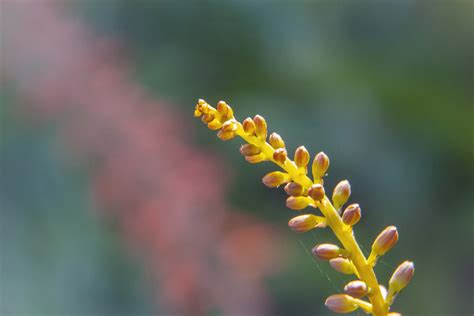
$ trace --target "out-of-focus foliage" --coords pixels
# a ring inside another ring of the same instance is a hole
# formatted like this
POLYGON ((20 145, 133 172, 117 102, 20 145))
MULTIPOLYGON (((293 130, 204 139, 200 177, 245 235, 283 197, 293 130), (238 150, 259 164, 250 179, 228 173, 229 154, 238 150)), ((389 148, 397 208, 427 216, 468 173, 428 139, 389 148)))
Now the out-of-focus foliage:
MULTIPOLYGON (((116 38, 134 68, 134 75, 152 94, 178 104, 184 120, 196 125, 188 116, 198 96, 213 102, 224 99, 243 115, 263 114, 267 119, 270 129, 276 129, 285 139, 291 151, 302 143, 313 153, 323 149, 332 158, 328 187, 347 177, 352 182, 353 200, 362 206, 362 218, 357 237, 367 250, 376 234, 388 224, 396 224, 402 237, 397 246, 377 268, 385 284, 401 257, 415 261, 417 273, 395 309, 407 315, 472 315, 473 235, 474 188, 473 91, 473 2, 468 0, 415 2, 411 1, 259 1, 165 1, 91 0, 69 2, 69 9, 96 31, 116 38)), ((2 281, 7 274, 19 288, 5 289, 2 284, 2 298, 19 299, 30 279, 42 278, 34 284, 44 284, 43 295, 37 301, 47 301, 47 296, 63 295, 65 304, 77 302, 75 290, 54 293, 54 282, 79 283, 82 274, 98 274, 97 283, 77 288, 98 290, 98 307, 77 306, 77 314, 128 312, 134 314, 147 312, 146 295, 135 264, 126 259, 116 240, 82 212, 60 206, 76 204, 82 209, 91 207, 82 180, 87 174, 70 174, 51 153, 52 131, 43 129, 41 135, 27 127, 9 123, 17 100, 8 97, 7 88, 2 97, 2 117, 8 130, 1 139, 2 184, 2 281), (55 245, 54 259, 42 248, 29 244, 28 256, 17 256, 23 265, 21 269, 4 258, 15 255, 19 241, 14 234, 22 231, 21 237, 55 245), (52 240, 34 233, 39 225, 51 225, 51 230, 64 229, 54 234, 52 240), (45 214, 10 211, 34 208, 24 204, 44 205, 45 214), (86 231, 82 244, 72 248, 67 239, 86 231), (15 271, 30 271, 31 276, 23 276, 23 283, 16 283, 15 271), (26 159, 31 170, 15 170, 21 161, 26 159), (73 226, 80 223, 82 229, 65 229, 60 225, 73 226), (109 268, 110 257, 117 264, 117 268, 109 268)), ((332 238, 325 232, 307 236, 287 235, 294 252, 285 255, 291 260, 286 270, 268 281, 274 315, 315 315, 326 313, 323 302, 328 293, 342 288, 345 281, 323 264, 315 263, 306 251, 314 244, 332 238)), ((249 167, 238 155, 238 142, 228 142, 224 161, 236 176, 229 199, 233 206, 248 210, 265 220, 283 227, 294 212, 284 208, 284 194, 265 189, 258 179, 269 170, 249 167)), ((205 145, 215 153, 222 144, 204 129, 195 129, 199 134, 189 133, 189 140, 205 145)), ((23 314, 37 311, 35 302, 29 302, 23 314)))

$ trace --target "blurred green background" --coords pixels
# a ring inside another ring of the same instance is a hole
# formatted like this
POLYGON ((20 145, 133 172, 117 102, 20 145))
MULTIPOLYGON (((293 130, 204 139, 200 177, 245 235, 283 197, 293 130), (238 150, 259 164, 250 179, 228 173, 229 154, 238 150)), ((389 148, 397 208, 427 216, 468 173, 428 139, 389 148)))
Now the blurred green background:
MULTIPOLYGON (((119 42, 136 80, 151 93, 175 106, 182 115, 184 131, 195 145, 218 156, 232 175, 229 203, 283 229, 294 212, 284 207, 285 192, 265 188, 259 179, 273 167, 247 164, 238 153, 239 141, 223 143, 197 120, 192 120, 193 106, 199 97, 213 104, 222 99, 232 105, 239 119, 259 113, 266 118, 270 129, 283 136, 290 152, 303 143, 312 154, 322 150, 331 157, 327 189, 346 177, 352 184, 352 200, 362 205, 363 217, 355 232, 361 244, 367 251, 374 237, 387 225, 397 225, 400 235, 399 244, 378 264, 376 271, 384 284, 397 264, 407 259, 415 261, 416 273, 411 285, 400 295, 393 308, 405 315, 473 315, 474 172, 473 47, 474 1, 213 1, 90 0, 67 2, 68 9, 96 33, 113 38, 119 42)), ((88 168, 67 164, 55 146, 54 128, 32 126, 18 123, 12 114, 18 102, 13 84, 6 83, 2 86, 1 187, 1 303, 5 315, 142 315, 151 313, 153 304, 139 263, 126 252, 112 226, 98 222, 89 210, 96 208, 88 193, 88 168), (64 282, 71 285, 66 288, 58 287, 64 282)), ((349 278, 336 274, 323 262, 315 262, 307 253, 315 243, 334 240, 328 230, 302 235, 290 233, 284 236, 291 249, 284 269, 267 280, 273 315, 329 315, 323 305, 325 297, 340 290, 349 278)))

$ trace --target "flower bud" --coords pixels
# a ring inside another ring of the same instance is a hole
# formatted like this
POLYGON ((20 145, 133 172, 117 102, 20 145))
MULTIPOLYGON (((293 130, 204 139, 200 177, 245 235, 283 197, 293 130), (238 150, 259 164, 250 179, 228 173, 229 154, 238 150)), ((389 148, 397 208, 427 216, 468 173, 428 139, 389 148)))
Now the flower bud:
POLYGON ((297 196, 301 196, 303 193, 304 191, 303 186, 295 182, 289 182, 284 188, 285 191, 288 195, 296 197, 297 196))
POLYGON ((301 196, 296 197, 290 196, 286 201, 286 206, 291 209, 296 210, 301 210, 305 208, 309 205, 309 202, 307 197, 301 196))
POLYGON ((337 184, 333 192, 332 198, 334 205, 334 207, 338 210, 346 203, 350 196, 351 192, 351 188, 349 183, 347 180, 343 180, 337 184))
POLYGON ((227 132, 232 131, 232 132, 236 131, 238 127, 236 122, 230 120, 223 123, 222 127, 222 131, 227 132))
POLYGON ((244 156, 250 156, 258 154, 261 152, 260 148, 254 145, 250 144, 244 144, 246 145, 242 145, 240 149, 240 153, 244 156))
POLYGON ((415 270, 413 262, 405 261, 396 269, 391 278, 389 282, 389 291, 395 293, 399 292, 406 287, 412 278, 415 270))
POLYGON ((236 135, 237 134, 233 131, 225 131, 221 129, 217 134, 217 135, 220 139, 225 141, 228 140, 233 139, 236 135))
POLYGON ((277 171, 269 173, 263 177, 262 182, 268 187, 272 188, 277 187, 284 183, 288 182, 290 179, 290 177, 288 173, 280 172, 281 171, 277 171))
POLYGON ((332 259, 331 259, 329 263, 330 263, 331 267, 337 271, 344 274, 353 274, 354 272, 352 263, 347 259, 340 257, 332 259))
POLYGON ((314 200, 316 201, 320 201, 324 198, 325 194, 325 192, 324 187, 320 184, 315 184, 311 186, 308 191, 308 195, 314 200))
POLYGON ((398 240, 398 234, 397 230, 395 226, 390 226, 386 228, 377 236, 372 246, 372 252, 378 256, 380 256, 384 254, 392 248, 394 247, 398 240))
POLYGON ((218 120, 214 119, 214 120, 208 123, 207 125, 209 129, 213 130, 217 130, 221 128, 222 127, 222 123, 218 120))
POLYGON ((327 155, 323 152, 319 152, 315 157, 312 164, 312 171, 314 179, 315 180, 319 179, 325 176, 329 166, 329 159, 327 155))
POLYGON ((318 219, 315 215, 311 214, 305 214, 307 215, 303 215, 297 216, 291 219, 288 223, 288 225, 293 231, 302 233, 305 232, 309 231, 314 228, 318 225, 318 219))
POLYGON ((287 152, 285 148, 278 148, 280 149, 276 149, 273 154, 273 159, 278 162, 282 164, 286 161, 287 157, 287 152))
POLYGON ((258 137, 262 139, 266 139, 267 135, 267 125, 266 121, 262 116, 258 115, 256 115, 253 120, 253 121, 255 124, 256 130, 255 128, 255 133, 257 136, 258 137))
POLYGON ((318 258, 322 260, 330 260, 339 257, 342 251, 343 250, 336 245, 330 244, 320 244, 315 246, 312 250, 313 255, 318 258))
POLYGON ((207 114, 203 114, 201 118, 202 122, 206 124, 209 123, 215 119, 215 116, 211 113, 205 113, 207 114))
POLYGON ((368 288, 365 282, 358 280, 354 281, 352 281, 347 284, 344 288, 344 292, 349 295, 353 297, 358 298, 365 296, 368 292, 368 288))
POLYGON ((285 144, 283 140, 280 135, 276 133, 272 133, 269 137, 269 142, 271 146, 275 149, 284 148, 285 146, 285 144))
POLYGON ((356 304, 355 300, 351 296, 344 294, 336 294, 328 297, 325 302, 325 306, 332 311, 338 313, 348 313, 357 310, 359 306, 356 304))
POLYGON ((198 105, 202 105, 201 106, 208 103, 203 99, 199 99, 198 101, 198 105))
POLYGON ((355 225, 360 219, 361 217, 361 210, 358 204, 350 204, 345 210, 342 216, 342 219, 345 224, 351 226, 355 225))
POLYGON ((220 114, 223 120, 227 120, 233 118, 233 111, 231 107, 224 101, 219 101, 217 105, 217 110, 220 114))
POLYGON ((250 118, 246 118, 242 123, 243 128, 245 132, 249 134, 253 134, 254 133, 256 128, 255 125, 254 121, 249 117, 250 118))
POLYGON ((266 160, 266 158, 264 154, 263 153, 259 153, 259 154, 247 156, 245 156, 246 161, 253 164, 258 163, 259 163, 266 160))
POLYGON ((308 164, 310 159, 310 155, 306 148, 303 146, 301 146, 296 149, 294 159, 296 164, 298 168, 306 168, 306 167, 308 164))

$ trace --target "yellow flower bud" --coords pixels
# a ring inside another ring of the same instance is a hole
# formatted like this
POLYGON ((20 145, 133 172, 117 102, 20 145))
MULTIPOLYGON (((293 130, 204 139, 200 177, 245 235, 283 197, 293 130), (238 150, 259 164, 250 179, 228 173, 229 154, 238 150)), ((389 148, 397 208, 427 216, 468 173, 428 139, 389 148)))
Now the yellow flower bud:
POLYGON ((337 271, 344 274, 353 274, 354 272, 352 263, 347 259, 340 257, 332 259, 331 259, 329 263, 330 263, 331 267, 337 271))
POLYGON ((233 118, 233 111, 231 107, 224 101, 219 101, 217 105, 217 110, 220 114, 222 118, 223 121, 233 118))
POLYGON ((240 153, 244 156, 250 156, 258 154, 261 152, 260 148, 254 145, 250 144, 244 144, 246 145, 242 145, 240 149, 240 153))
POLYGON ((320 244, 315 246, 312 250, 313 255, 318 258, 322 260, 330 260, 339 257, 343 250, 336 245, 330 244, 320 244))
POLYGON ((301 210, 305 208, 309 205, 309 202, 307 197, 301 196, 296 197, 290 196, 286 201, 286 206, 291 209, 296 210, 301 210))
POLYGON ((272 188, 277 187, 286 182, 290 181, 290 177, 288 173, 284 173, 279 171, 269 173, 263 177, 262 182, 268 187, 272 188))
POLYGON ((344 292, 349 295, 353 297, 358 298, 365 296, 368 292, 369 290, 365 282, 358 280, 354 281, 352 281, 347 284, 344 288, 344 292))
POLYGON ((392 248, 394 247, 398 240, 398 234, 397 230, 395 226, 390 226, 386 228, 377 236, 372 246, 372 251, 375 255, 380 256, 384 254, 392 248))
POLYGON ((318 219, 315 215, 311 214, 305 214, 307 215, 303 215, 297 216, 291 219, 288 223, 288 225, 293 231, 302 233, 305 232, 309 231, 316 227, 318 224, 318 219))
POLYGON ((254 121, 249 117, 250 118, 246 118, 242 123, 243 128, 245 132, 251 135, 255 133, 256 127, 254 121))
POLYGON ((287 157, 287 152, 285 148, 278 148, 280 149, 276 149, 273 154, 273 159, 278 162, 282 164, 286 161, 287 157))
POLYGON ((412 278, 415 270, 413 262, 406 261, 399 265, 393 274, 389 282, 389 292, 395 293, 399 292, 406 287, 412 278))
POLYGON ((288 195, 293 196, 300 196, 303 194, 304 190, 304 188, 299 184, 295 182, 289 182, 284 188, 285 191, 288 195))
POLYGON ((206 113, 208 114, 203 114, 201 118, 202 122, 206 124, 209 123, 215 119, 214 115, 211 113, 206 113))
POLYGON ((222 127, 222 123, 218 120, 214 119, 214 120, 208 123, 207 125, 209 129, 213 130, 217 130, 221 128, 222 127))
POLYGON ((296 164, 298 168, 306 168, 308 164, 310 159, 310 155, 306 148, 303 146, 301 146, 296 149, 294 158, 295 164, 296 164))
POLYGON ((221 129, 217 134, 217 135, 220 139, 225 141, 228 140, 233 139, 236 135, 235 131, 225 131, 221 129))
POLYGON ((333 192, 332 199, 335 208, 338 210, 346 203, 350 196, 351 192, 351 188, 349 183, 347 180, 343 180, 337 184, 333 192))
POLYGON ((361 217, 361 210, 358 204, 350 204, 345 210, 342 216, 342 219, 345 224, 351 226, 355 225, 360 219, 361 217))
POLYGON ((259 163, 266 160, 266 158, 264 154, 263 153, 259 153, 259 154, 247 156, 245 156, 245 158, 247 162, 255 164, 255 163, 259 163))
POLYGON ((336 294, 328 297, 325 302, 325 306, 332 311, 338 313, 348 313, 357 310, 359 306, 356 304, 355 300, 351 296, 344 294, 336 294))
POLYGON ((314 200, 316 201, 320 201, 324 198, 325 194, 325 192, 324 187, 320 184, 315 184, 311 186, 308 191, 308 195, 314 200))
POLYGON ((222 127, 222 131, 226 132, 231 131, 233 131, 232 132, 237 130, 238 126, 236 122, 230 120, 223 123, 222 127))
POLYGON ((261 139, 266 139, 267 137, 267 125, 266 121, 262 116, 258 115, 256 115, 253 120, 256 128, 255 131, 256 136, 260 138, 261 139))
POLYGON ((319 179, 325 176, 329 166, 329 159, 327 155, 323 152, 319 152, 315 157, 312 164, 312 172, 314 179, 315 180, 319 179))
POLYGON ((280 135, 276 133, 272 133, 269 137, 269 142, 271 146, 275 149, 284 148, 285 146, 285 144, 283 140, 280 135))

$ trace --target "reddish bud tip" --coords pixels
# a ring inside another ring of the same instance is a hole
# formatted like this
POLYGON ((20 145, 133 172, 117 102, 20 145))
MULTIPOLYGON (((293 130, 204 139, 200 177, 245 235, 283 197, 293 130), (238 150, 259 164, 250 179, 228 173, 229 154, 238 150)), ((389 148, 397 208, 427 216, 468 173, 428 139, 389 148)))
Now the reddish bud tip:
POLYGON ((217 135, 220 139, 225 141, 228 140, 233 139, 236 135, 235 131, 229 130, 230 131, 225 131, 221 129, 217 134, 217 135))
POLYGON ((319 152, 315 157, 313 161, 312 167, 312 171, 314 179, 315 180, 319 179, 325 176, 329 166, 329 157, 323 152, 319 152))
POLYGON ((394 226, 390 226, 386 228, 377 236, 377 237, 372 246, 372 251, 378 256, 380 256, 384 254, 392 248, 394 247, 398 240, 398 235, 397 228, 394 226))
POLYGON ((255 128, 255 133, 257 136, 258 137, 262 139, 266 139, 267 137, 267 125, 266 121, 262 116, 258 115, 256 115, 253 120, 253 121, 255 124, 256 130, 255 128))
POLYGON ((295 197, 291 196, 286 201, 286 206, 291 209, 296 210, 301 210, 307 207, 309 204, 308 198, 303 196, 299 196, 295 197))
POLYGON ((349 295, 353 297, 358 298, 365 296, 368 292, 368 288, 365 282, 358 280, 354 281, 352 281, 347 284, 344 288, 344 292, 349 295))
POLYGON ((278 148, 280 149, 276 149, 273 154, 273 159, 278 162, 282 164, 286 161, 287 157, 287 152, 285 148, 278 148))
POLYGON ((351 192, 351 188, 349 183, 347 180, 343 180, 337 184, 333 192, 332 201, 333 199, 334 207, 338 210, 346 203, 350 196, 351 192))
POLYGON ((310 158, 309 152, 307 150, 304 146, 301 146, 297 148, 295 152, 295 158, 294 156, 295 164, 296 164, 298 168, 306 168, 307 164, 308 165, 310 158))
POLYGON ((345 210, 342 216, 342 219, 345 224, 351 226, 355 225, 360 220, 361 216, 361 210, 358 204, 350 204, 345 210))
POLYGON ((263 177, 262 182, 268 187, 272 188, 277 187, 284 183, 288 182, 290 179, 289 174, 278 171, 273 172, 269 173, 263 177))
POLYGON ((322 260, 330 260, 339 257, 341 253, 341 247, 340 249, 337 245, 329 244, 320 244, 315 246, 312 250, 313 255, 318 258, 322 260))
POLYGON ((316 227, 317 224, 318 226, 318 221, 316 216, 311 214, 305 214, 307 215, 303 215, 297 216, 291 219, 288 223, 288 225, 293 231, 302 233, 305 232, 309 231, 316 227))
POLYGON ((291 182, 287 184, 284 189, 287 194, 291 196, 300 196, 302 195, 304 190, 302 186, 302 185, 299 184, 295 182, 291 182))
POLYGON ((325 306, 332 311, 338 313, 348 313, 354 311, 358 309, 358 306, 355 301, 351 296, 344 294, 335 294, 327 298, 325 302, 325 306))
POLYGON ((280 135, 276 133, 272 133, 269 137, 269 142, 271 146, 275 149, 284 148, 285 146, 285 144, 283 140, 280 135))
POLYGON ((414 274, 415 270, 413 262, 406 261, 399 265, 393 274, 389 282, 389 291, 394 293, 399 292, 407 286, 411 280, 414 274))
POLYGON ((250 144, 244 144, 246 145, 242 145, 240 149, 240 153, 244 156, 250 156, 258 154, 261 152, 260 148, 257 147, 257 146, 250 144))
POLYGON ((246 133, 251 134, 251 135, 255 133, 255 129, 256 129, 254 121, 250 118, 246 118, 242 123, 243 128, 246 133))
POLYGON ((325 192, 324 187, 320 184, 315 184, 311 186, 308 191, 308 195, 314 200, 316 201, 320 201, 324 198, 325 194, 325 192))

